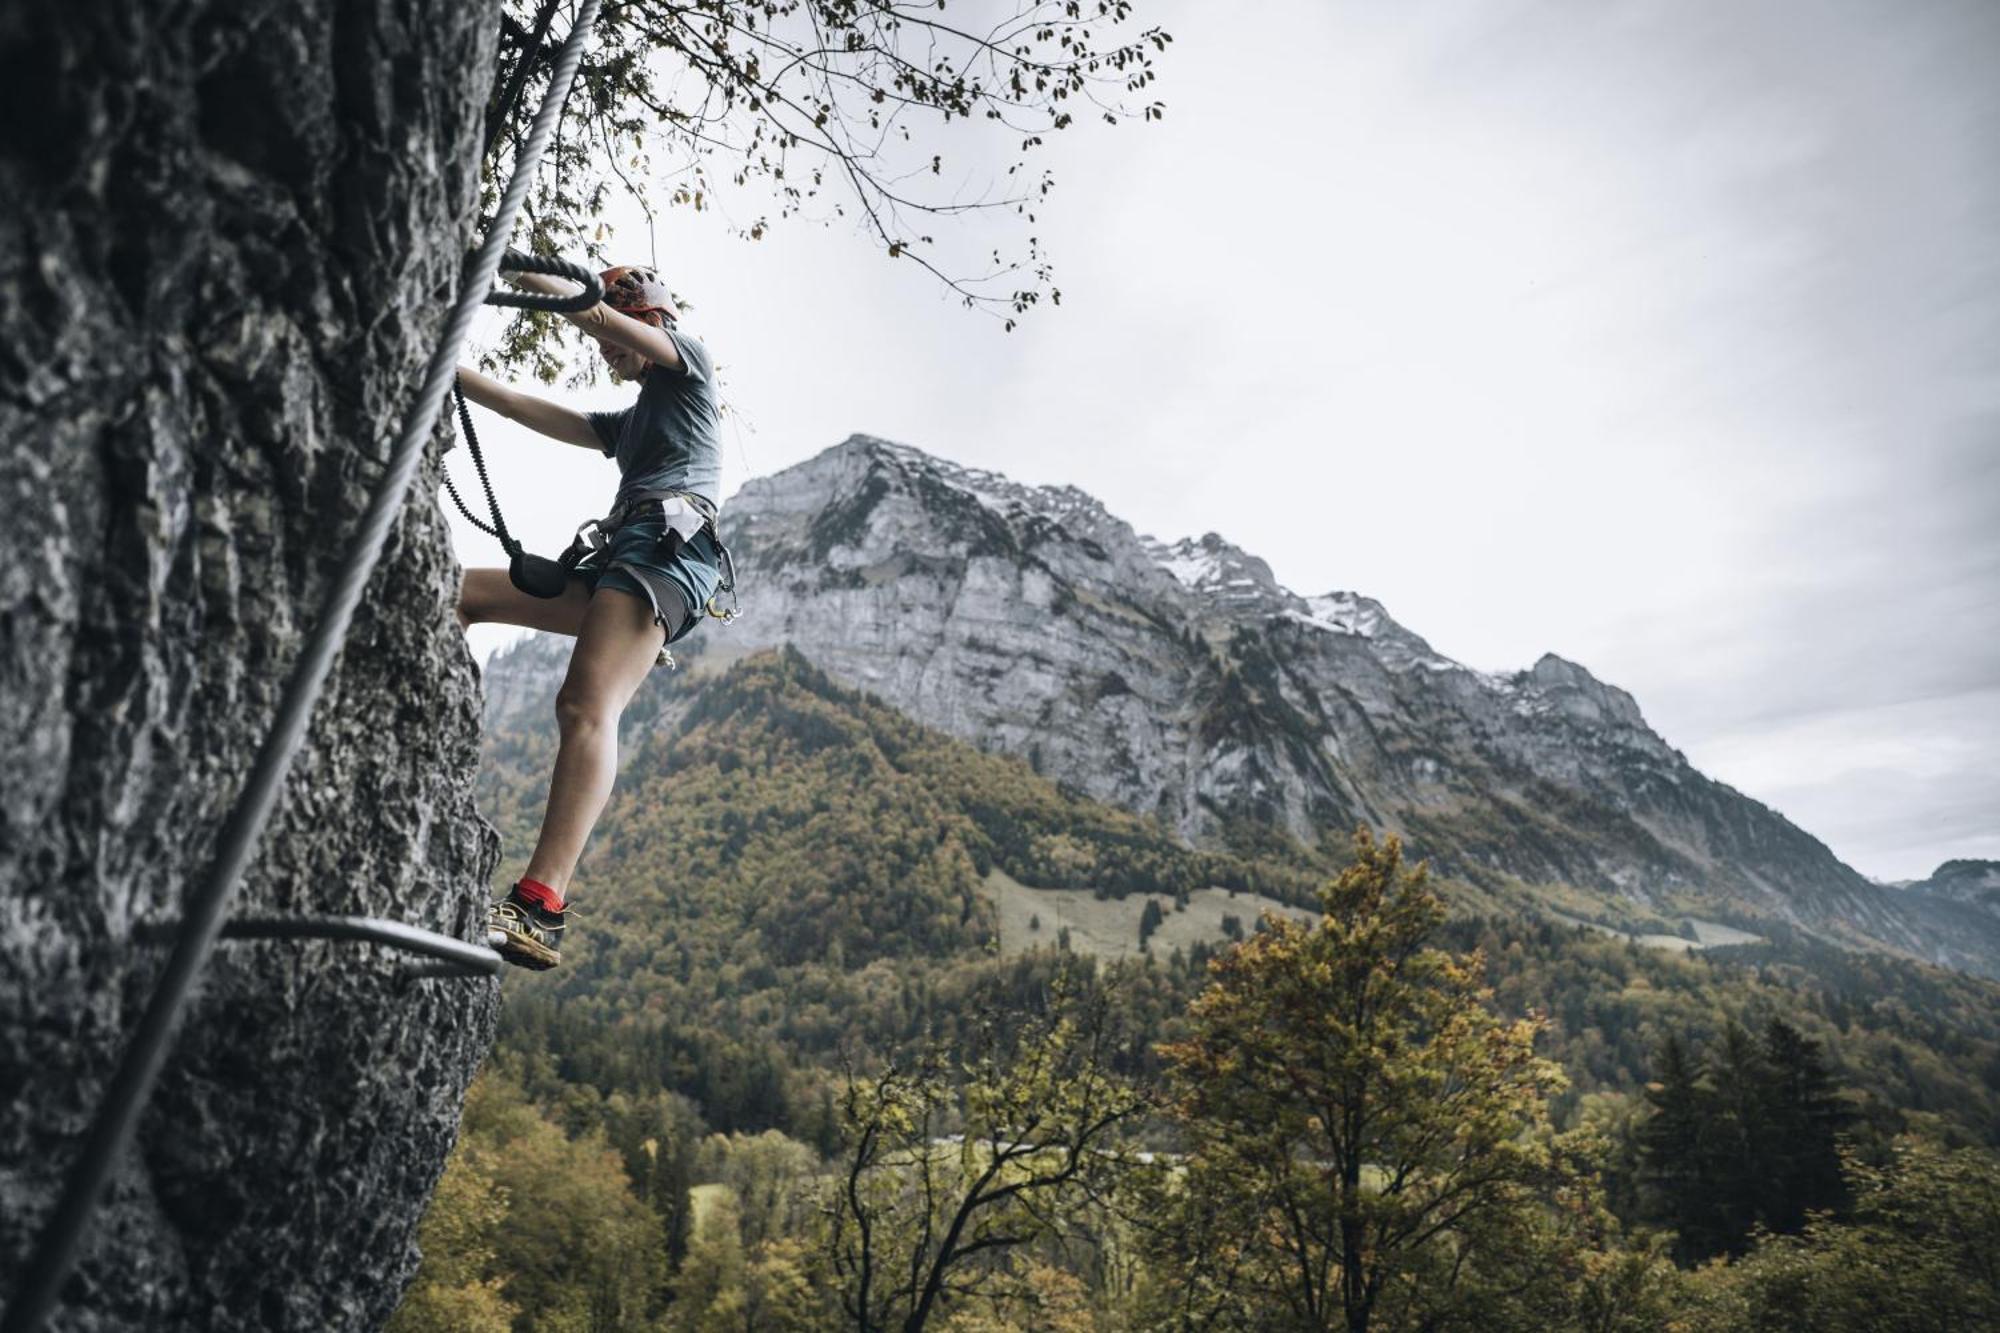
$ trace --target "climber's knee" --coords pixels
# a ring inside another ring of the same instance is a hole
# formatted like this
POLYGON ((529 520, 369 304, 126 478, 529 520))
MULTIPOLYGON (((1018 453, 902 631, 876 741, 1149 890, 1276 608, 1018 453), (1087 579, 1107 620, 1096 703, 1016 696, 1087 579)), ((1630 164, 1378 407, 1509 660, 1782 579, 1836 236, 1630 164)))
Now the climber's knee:
POLYGON ((555 709, 559 730, 565 736, 616 726, 617 712, 601 692, 590 687, 589 682, 579 682, 572 678, 566 680, 557 695, 555 709))

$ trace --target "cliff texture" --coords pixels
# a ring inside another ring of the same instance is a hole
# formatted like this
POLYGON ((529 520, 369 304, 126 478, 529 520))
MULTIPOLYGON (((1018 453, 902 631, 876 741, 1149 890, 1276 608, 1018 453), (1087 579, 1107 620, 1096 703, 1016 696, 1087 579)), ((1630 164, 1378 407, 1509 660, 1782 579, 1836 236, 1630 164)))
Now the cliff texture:
MULTIPOLYGON (((0 1222, 0 1300, 5 1300, 166 951, 140 939, 142 924, 176 919, 267 729, 278 694, 413 392, 473 231, 479 135, 497 8, 380 0, 196 3, 173 6, 21 5, 0 16, 0 468, 8 510, 0 548, 0 1222)), ((414 1230, 453 1136, 462 1092, 490 1036, 496 996, 491 980, 404 980, 404 962, 365 945, 221 943, 144 1123, 99 1212, 57 1328, 353 1329, 386 1319, 415 1264, 414 1230)), ((237 913, 360 913, 474 937, 496 848, 469 795, 477 754, 477 685, 449 612, 458 572, 427 487, 405 510, 238 902, 237 913)))
POLYGON ((1912 894, 1978 911, 2000 920, 2000 861, 1965 859, 1944 861, 1927 879, 1901 886, 1912 894))
POLYGON ((745 618, 692 640, 691 661, 788 642, 837 677, 875 691, 919 720, 1016 755, 1093 796, 1159 817, 1198 844, 1251 840, 1273 825, 1308 841, 1364 823, 1400 832, 1449 875, 1491 887, 1544 886, 1559 905, 1622 921, 1674 922, 1685 912, 1755 928, 1774 925, 1980 971, 2000 971, 2000 934, 1972 908, 1875 886, 1777 813, 1702 774, 1648 726, 1632 696, 1553 654, 1509 675, 1483 674, 1442 656, 1370 598, 1346 591, 1303 597, 1280 586, 1264 562, 1213 535, 1169 544, 1144 537, 1075 488, 1027 486, 859 435, 804 464, 750 483, 725 506, 723 526, 743 573, 745 618))

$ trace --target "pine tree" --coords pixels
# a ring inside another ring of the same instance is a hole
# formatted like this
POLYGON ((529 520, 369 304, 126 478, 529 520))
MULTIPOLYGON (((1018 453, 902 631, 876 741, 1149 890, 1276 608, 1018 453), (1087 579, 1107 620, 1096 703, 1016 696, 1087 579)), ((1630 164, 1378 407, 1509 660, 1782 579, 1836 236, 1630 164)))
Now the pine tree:
POLYGON ((1710 1193, 1704 1130, 1712 1114, 1709 1094, 1700 1086, 1697 1067, 1678 1035, 1669 1031, 1660 1051, 1653 1082, 1648 1084, 1644 1094, 1654 1113, 1637 1130, 1643 1179, 1651 1197, 1651 1214, 1677 1234, 1676 1258, 1691 1263, 1717 1250, 1715 1213, 1710 1193))
POLYGON ((660 1145, 653 1160, 648 1201, 662 1220, 669 1264, 678 1264, 687 1253, 693 1222, 692 1192, 695 1143, 692 1137, 683 1136, 660 1145))
POLYGON ((1775 1232, 1795 1232, 1804 1226, 1808 1211, 1841 1210, 1847 1201, 1840 1160, 1839 1137, 1852 1121, 1852 1112, 1839 1095, 1837 1085, 1818 1045, 1782 1019, 1773 1018, 1765 1030, 1762 1054, 1768 1077, 1764 1090, 1764 1199, 1761 1211, 1765 1224, 1775 1232))
POLYGON ((1772 1019, 1759 1042, 1732 1021, 1699 1072, 1680 1039, 1671 1033, 1661 1049, 1655 1078, 1645 1093, 1654 1112, 1635 1132, 1652 1218, 1677 1232, 1676 1258, 1685 1264, 1748 1250, 1757 1227, 1781 1234, 1801 1231, 1811 1211, 1839 1210, 1847 1202, 1840 1160, 1840 1136, 1853 1117, 1817 1044, 1782 1019, 1772 1019))
POLYGON ((1890 1160, 1879 1167, 1849 1162, 1854 1198, 1850 1222, 1812 1221, 1800 1236, 1767 1236, 1742 1261, 1708 1267, 1692 1280, 1710 1310, 1731 1312, 1728 1321, 1699 1327, 1768 1330, 1812 1330, 1817 1333, 1923 1333, 2000 1328, 2000 1157, 1976 1147, 1953 1151, 1913 1137, 1896 1142, 1890 1160))
POLYGON ((1726 1026, 1720 1043, 1710 1056, 1711 1111, 1702 1165, 1706 1180, 1701 1202, 1712 1210, 1714 1221, 1713 1247, 1707 1253, 1741 1254, 1748 1246, 1753 1229, 1765 1219, 1762 1206, 1770 1191, 1766 1181, 1768 1166, 1767 1090, 1770 1075, 1759 1047, 1747 1031, 1733 1021, 1726 1026))

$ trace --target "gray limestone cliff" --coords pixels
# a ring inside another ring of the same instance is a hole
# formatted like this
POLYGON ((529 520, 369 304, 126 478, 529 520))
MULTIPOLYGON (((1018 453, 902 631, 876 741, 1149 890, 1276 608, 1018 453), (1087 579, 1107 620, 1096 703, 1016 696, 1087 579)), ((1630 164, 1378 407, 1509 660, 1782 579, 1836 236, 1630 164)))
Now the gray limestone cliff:
POLYGON ((1915 895, 1932 901, 1952 903, 2000 919, 2000 860, 1953 859, 1942 863, 1927 879, 1898 886, 1915 895))
MULTIPOLYGON (((392 0, 196 2, 179 6, 10 4, 0 14, 0 470, 8 512, 0 552, 0 1302, 5 1300, 164 957, 140 927, 177 918, 269 726, 276 698, 413 396, 475 227, 476 171, 497 8, 392 0)), ((455 1133, 463 1091, 492 1033, 497 989, 492 980, 407 980, 401 958, 350 943, 221 943, 139 1132, 111 1184, 54 1328, 366 1330, 387 1318, 415 1266, 414 1231, 455 1133)), ((471 805, 478 744, 477 681, 450 612, 458 572, 427 486, 405 508, 238 901, 239 913, 371 913, 470 938, 480 926, 495 840, 471 805)))
POLYGON ((1575 889, 1616 916, 1670 920, 1694 912, 1756 929, 1775 925, 1981 971, 2000 971, 2000 935, 1981 914, 1950 902, 1877 887, 1779 814, 1700 773, 1648 726, 1632 696, 1553 654, 1507 676, 1477 672, 1441 655, 1370 599, 1347 591, 1304 598, 1280 586, 1265 563, 1213 534, 1168 544, 1141 535, 1075 488, 1027 486, 860 435, 803 464, 749 483, 725 506, 723 527, 741 567, 745 617, 697 636, 683 657, 697 663, 788 642, 835 676, 874 691, 920 720, 1030 761, 1090 795, 1158 816, 1195 842, 1226 842, 1274 825, 1308 841, 1364 823, 1400 832, 1448 874, 1475 884, 1575 889))

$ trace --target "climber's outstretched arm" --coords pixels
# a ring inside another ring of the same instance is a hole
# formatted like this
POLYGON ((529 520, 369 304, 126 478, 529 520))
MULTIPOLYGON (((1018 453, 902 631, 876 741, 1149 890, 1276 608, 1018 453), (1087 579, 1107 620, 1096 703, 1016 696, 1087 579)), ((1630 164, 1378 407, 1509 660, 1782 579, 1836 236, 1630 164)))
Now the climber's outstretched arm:
MULTIPOLYGON (((564 312, 560 315, 593 337, 626 349, 650 361, 680 372, 685 367, 675 340, 661 329, 624 314, 601 301, 582 312, 564 312)), ((504 278, 509 284, 523 290, 555 295, 569 295, 579 291, 576 284, 546 275, 531 273, 509 273, 504 278)))
POLYGON ((457 374, 458 383, 468 399, 552 439, 602 453, 602 444, 586 417, 573 409, 509 388, 466 367, 460 367, 457 374))

